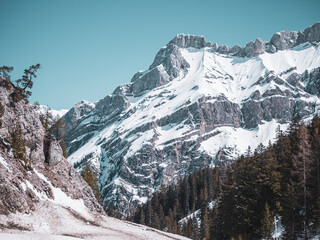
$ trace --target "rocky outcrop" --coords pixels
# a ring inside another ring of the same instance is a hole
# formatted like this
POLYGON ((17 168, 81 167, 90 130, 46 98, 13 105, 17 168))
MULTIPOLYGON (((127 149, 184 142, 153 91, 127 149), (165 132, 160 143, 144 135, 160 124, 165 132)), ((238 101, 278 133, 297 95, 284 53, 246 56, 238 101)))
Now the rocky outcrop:
POLYGON ((187 48, 191 47, 193 48, 200 49, 206 47, 210 47, 214 46, 209 42, 206 42, 205 38, 203 36, 199 36, 187 34, 178 34, 176 37, 169 42, 169 45, 175 45, 182 48, 187 48))
POLYGON ((34 210, 39 202, 48 199, 54 201, 57 196, 54 195, 53 188, 60 188, 65 194, 73 199, 82 199, 85 205, 93 212, 98 213, 102 213, 103 209, 96 200, 91 189, 67 161, 63 156, 61 148, 57 141, 47 135, 40 122, 38 114, 34 110, 34 108, 23 100, 14 103, 9 96, 14 90, 13 86, 5 87, 7 80, 0 78, 0 101, 4 108, 4 114, 1 119, 2 123, 0 130, 0 214, 6 214, 18 212, 25 213, 29 213, 34 210), (11 138, 12 131, 19 125, 21 128, 21 140, 25 146, 25 153, 22 159, 16 158, 12 151, 11 138))
POLYGON ((296 45, 298 37, 298 33, 297 32, 287 31, 284 31, 274 34, 270 41, 270 44, 274 46, 278 50, 283 50, 288 49, 296 45))
POLYGON ((166 84, 170 81, 170 77, 169 76, 165 70, 162 64, 160 64, 149 71, 145 74, 141 76, 133 82, 131 89, 131 93, 132 92, 134 96, 138 96, 147 90, 151 90, 152 89, 166 84))
POLYGON ((82 100, 74 105, 63 117, 63 121, 68 123, 65 130, 67 133, 77 125, 78 120, 79 120, 84 116, 90 113, 95 106, 94 104, 84 100, 82 100))

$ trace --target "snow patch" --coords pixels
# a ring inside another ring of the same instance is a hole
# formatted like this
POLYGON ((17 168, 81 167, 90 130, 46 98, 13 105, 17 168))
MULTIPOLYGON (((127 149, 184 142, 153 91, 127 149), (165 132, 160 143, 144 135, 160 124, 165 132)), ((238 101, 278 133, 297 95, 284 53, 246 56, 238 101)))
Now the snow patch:
POLYGON ((9 172, 13 172, 12 171, 9 166, 8 164, 2 156, 0 154, 0 162, 9 172))

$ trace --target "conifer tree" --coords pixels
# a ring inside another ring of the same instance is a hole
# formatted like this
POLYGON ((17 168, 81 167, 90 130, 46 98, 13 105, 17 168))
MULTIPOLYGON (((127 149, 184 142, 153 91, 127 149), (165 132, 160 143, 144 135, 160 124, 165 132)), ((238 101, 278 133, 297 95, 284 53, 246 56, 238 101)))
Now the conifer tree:
POLYGON ((271 238, 272 230, 272 223, 273 225, 272 217, 270 213, 270 211, 268 203, 266 201, 264 211, 263 210, 263 215, 261 221, 261 231, 263 238, 269 239, 271 238))
POLYGON ((208 240, 210 237, 210 225, 209 225, 210 223, 208 215, 208 211, 206 207, 202 210, 201 215, 201 238, 204 239, 208 240))
POLYGON ((88 184, 92 189, 95 196, 98 201, 100 200, 100 192, 98 184, 98 180, 95 173, 88 167, 87 167, 82 171, 81 175, 82 177, 88 184))
POLYGON ((1 67, 0 68, 0 76, 4 79, 9 82, 11 82, 11 78, 10 73, 15 68, 7 66, 3 66, 1 67))
POLYGON ((45 114, 40 114, 40 120, 43 126, 47 132, 49 132, 53 121, 53 117, 50 111, 51 109, 48 105, 45 112, 45 114))
POLYGON ((29 67, 29 69, 25 69, 24 72, 24 74, 21 79, 16 80, 18 93, 21 97, 27 101, 29 96, 31 96, 31 91, 29 91, 33 86, 33 78, 35 78, 37 77, 36 73, 39 68, 40 68, 40 64, 36 64, 29 67))
POLYGON ((26 151, 24 140, 22 136, 22 132, 21 127, 19 123, 16 123, 15 129, 11 132, 11 144, 14 156, 14 157, 18 159, 23 160, 25 159, 26 151))

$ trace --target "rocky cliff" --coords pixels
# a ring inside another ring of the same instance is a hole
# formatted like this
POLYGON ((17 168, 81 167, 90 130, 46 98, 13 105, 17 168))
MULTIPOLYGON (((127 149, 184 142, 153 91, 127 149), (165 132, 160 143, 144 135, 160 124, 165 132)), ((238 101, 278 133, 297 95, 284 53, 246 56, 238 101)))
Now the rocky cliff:
MULTIPOLYGON (((148 196, 162 184, 168 184, 200 168, 217 165, 222 161, 230 161, 246 151, 249 145, 253 150, 260 143, 266 144, 270 141, 274 141, 276 128, 286 129, 292 120, 296 117, 307 119, 318 113, 319 105, 320 50, 319 46, 320 22, 303 31, 297 32, 285 31, 274 34, 269 42, 265 42, 260 39, 249 43, 244 47, 237 46, 230 48, 225 45, 219 46, 206 41, 202 36, 179 34, 158 52, 148 70, 136 73, 128 84, 121 85, 110 95, 101 100, 87 113, 80 117, 67 131, 67 143, 70 155, 68 161, 76 165, 79 172, 85 166, 91 166, 99 175, 99 183, 106 205, 111 204, 115 205, 125 214, 129 212, 138 204, 146 201, 148 196)), ((66 124, 70 125, 69 121, 65 118, 66 124)))
POLYGON ((1 162, 0 167, 1 172, 0 177, 0 208, 2 214, 15 213, 15 212, 28 213, 35 208, 36 203, 40 200, 35 192, 39 192, 49 199, 54 200, 55 198, 52 187, 62 189, 65 194, 74 199, 82 199, 86 207, 95 212, 101 212, 102 208, 95 199, 91 190, 78 174, 62 155, 62 151, 59 145, 54 139, 47 136, 37 114, 32 106, 23 101, 15 102, 11 99, 11 95, 14 90, 13 86, 4 87, 6 80, 0 78, 0 101, 4 109, 4 114, 1 119, 2 123, 0 131, 1 140, 0 145, 1 162), (25 145, 25 154, 23 159, 18 159, 14 156, 12 146, 12 134, 17 127, 20 126, 22 135, 22 140, 25 145))

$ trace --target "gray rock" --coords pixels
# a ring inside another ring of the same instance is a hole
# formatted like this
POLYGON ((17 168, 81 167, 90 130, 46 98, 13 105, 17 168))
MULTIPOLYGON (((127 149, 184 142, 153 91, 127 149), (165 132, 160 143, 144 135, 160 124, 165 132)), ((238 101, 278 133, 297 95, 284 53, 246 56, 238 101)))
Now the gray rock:
POLYGON ((275 53, 277 50, 275 46, 269 43, 268 42, 266 51, 270 53, 275 53))
POLYGON ((218 45, 217 43, 214 43, 212 46, 211 50, 210 48, 211 52, 216 52, 217 51, 219 46, 218 45))
POLYGON ((242 51, 243 48, 241 47, 242 46, 236 45, 230 49, 229 53, 236 53, 242 51))
POLYGON ((298 86, 298 82, 299 84, 302 80, 302 76, 301 75, 297 73, 294 73, 290 75, 287 80, 288 83, 295 87, 298 86))
POLYGON ((38 172, 42 174, 53 186, 61 189, 68 196, 74 199, 83 199, 85 205, 95 213, 99 212, 103 214, 103 210, 95 198, 91 189, 78 173, 74 170, 63 156, 59 143, 52 138, 48 138, 44 129, 34 108, 23 100, 13 104, 10 95, 14 89, 10 86, 7 88, 3 86, 3 79, 0 79, 0 103, 5 106, 5 111, 2 117, 2 126, 0 129, 0 154, 6 164, 0 164, 0 214, 6 214, 18 212, 25 213, 29 213, 34 210, 39 202, 39 198, 34 193, 28 186, 27 181, 35 187, 40 192, 49 198, 54 199, 53 192, 49 184, 40 177, 38 172), (21 125, 22 135, 26 148, 26 153, 23 159, 15 159, 11 152, 12 150, 10 145, 7 141, 11 138, 10 133, 17 124, 21 125), (49 140, 50 144, 46 145, 49 140))
POLYGON ((277 50, 283 50, 288 49, 296 45, 298 37, 298 33, 293 31, 284 31, 274 34, 270 41, 270 44, 275 46, 277 50))
POLYGON ((206 42, 204 37, 203 36, 199 36, 186 34, 177 34, 176 37, 169 42, 169 45, 175 45, 182 48, 187 48, 191 47, 199 49, 201 48, 208 47, 212 46, 213 45, 209 42, 206 42))
POLYGON ((52 139, 46 138, 45 142, 44 140, 44 144, 45 162, 50 166, 52 166, 56 164, 62 160, 63 158, 63 152, 58 142, 57 142, 52 139))
POLYGON ((132 92, 134 96, 138 96, 142 94, 144 91, 153 89, 154 88, 161 86, 168 83, 170 81, 170 77, 169 76, 165 70, 162 64, 161 64, 151 70, 133 82, 132 87, 132 92))
POLYGON ((228 46, 226 45, 220 45, 217 50, 218 53, 224 54, 228 54, 230 50, 228 46))
POLYGON ((306 83, 307 81, 306 91, 310 93, 311 94, 317 95, 319 98, 320 94, 320 68, 317 68, 315 69, 309 73, 306 71, 304 75, 303 73, 303 79, 306 83))
POLYGON ((70 131, 76 126, 78 121, 84 116, 91 112, 94 107, 94 104, 84 100, 75 104, 62 118, 62 120, 66 123, 66 127, 65 131, 68 133, 70 131))
POLYGON ((186 74, 187 72, 187 68, 189 68, 189 65, 183 57, 178 46, 169 44, 166 47, 161 49, 157 54, 153 62, 149 67, 149 71, 158 66, 162 65, 165 69, 171 80, 179 76, 179 74, 186 74))
POLYGON ((318 22, 307 28, 303 31, 300 31, 298 34, 298 41, 297 41, 300 45, 300 43, 309 42, 319 42, 320 40, 320 22, 318 22))

